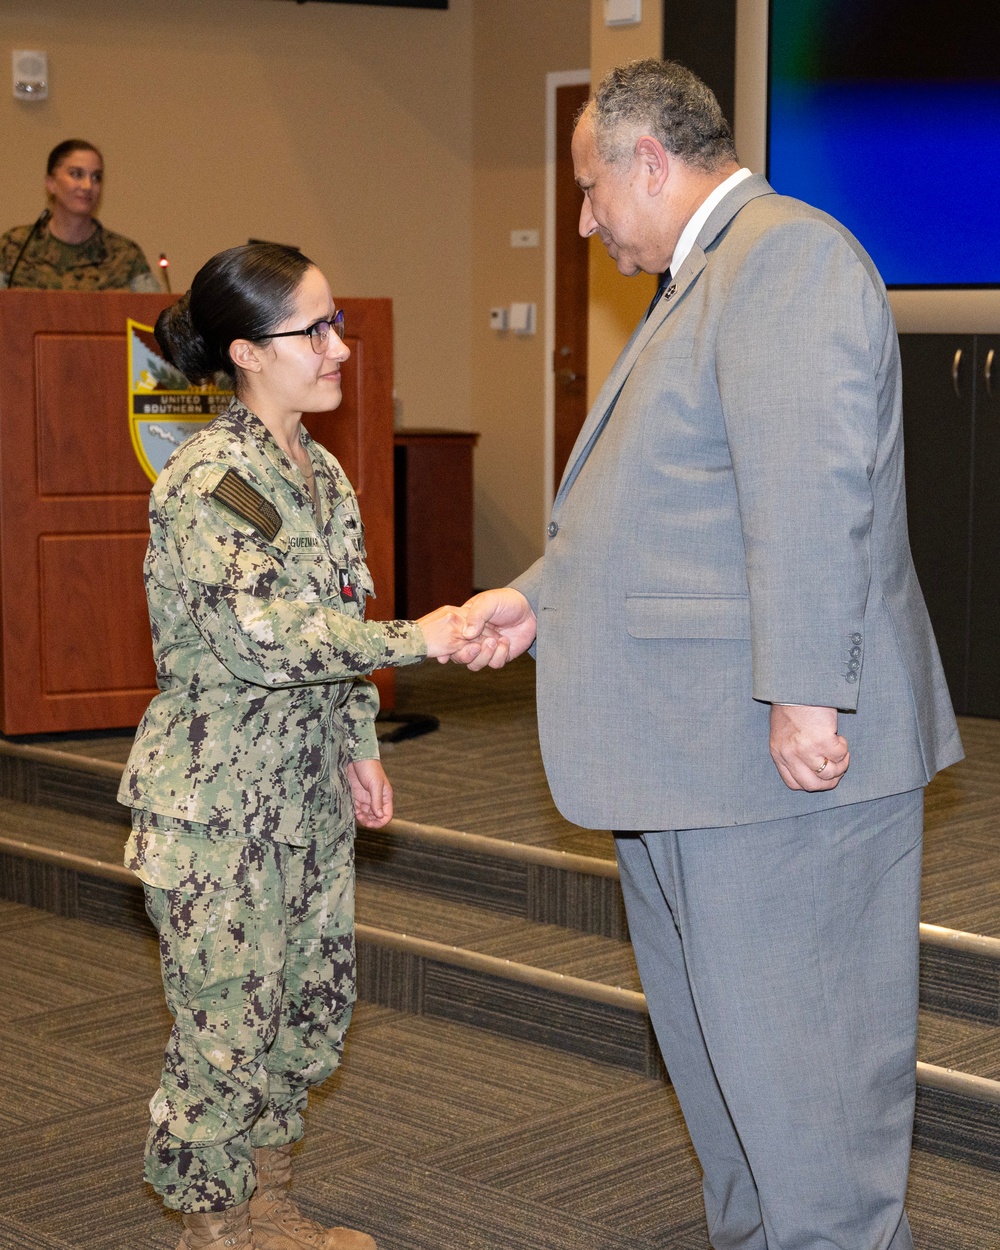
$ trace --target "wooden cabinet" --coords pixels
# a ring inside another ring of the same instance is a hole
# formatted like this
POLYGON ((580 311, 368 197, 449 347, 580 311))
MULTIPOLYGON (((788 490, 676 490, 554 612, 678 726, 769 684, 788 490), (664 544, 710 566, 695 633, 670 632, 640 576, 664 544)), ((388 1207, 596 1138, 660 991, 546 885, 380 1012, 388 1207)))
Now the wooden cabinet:
POLYGON ((479 434, 442 429, 414 429, 395 432, 396 535, 396 600, 398 616, 412 620, 444 604, 461 604, 473 593, 473 450, 479 434))
POLYGON ((934 628, 956 711, 967 714, 1000 718, 1000 371, 1000 335, 905 334, 900 336, 903 376, 905 463, 909 533, 914 561, 934 628))

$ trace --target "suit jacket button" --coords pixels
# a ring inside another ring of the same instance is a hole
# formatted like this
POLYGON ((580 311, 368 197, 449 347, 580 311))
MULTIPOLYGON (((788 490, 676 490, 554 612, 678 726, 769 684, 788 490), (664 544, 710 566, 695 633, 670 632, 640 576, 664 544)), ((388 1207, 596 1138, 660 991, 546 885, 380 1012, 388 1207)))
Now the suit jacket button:
POLYGON ((861 649, 858 645, 851 648, 850 655, 853 659, 861 656, 861 649))
POLYGON ((850 640, 854 645, 859 645, 862 641, 862 635, 859 633, 853 633, 850 640))
POLYGON ((547 532, 549 538, 554 538, 558 532, 559 528, 558 523, 553 520, 548 523, 547 532))
POLYGON ((856 671, 852 671, 845 674, 847 682, 854 682, 858 680, 858 675, 856 671))

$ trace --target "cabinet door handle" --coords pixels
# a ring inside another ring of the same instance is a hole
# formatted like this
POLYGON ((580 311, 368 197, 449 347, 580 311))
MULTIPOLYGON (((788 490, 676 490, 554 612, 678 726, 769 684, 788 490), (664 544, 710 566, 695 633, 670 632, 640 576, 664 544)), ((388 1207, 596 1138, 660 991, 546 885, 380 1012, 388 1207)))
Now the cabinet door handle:
POLYGON ((955 352, 952 364, 951 373, 953 388, 957 398, 961 399, 961 393, 959 383, 959 370, 962 357, 962 349, 960 348, 955 352))
POLYGON ((987 354, 984 367, 984 376, 988 397, 993 398, 992 381, 992 371, 995 354, 995 349, 991 348, 987 354))

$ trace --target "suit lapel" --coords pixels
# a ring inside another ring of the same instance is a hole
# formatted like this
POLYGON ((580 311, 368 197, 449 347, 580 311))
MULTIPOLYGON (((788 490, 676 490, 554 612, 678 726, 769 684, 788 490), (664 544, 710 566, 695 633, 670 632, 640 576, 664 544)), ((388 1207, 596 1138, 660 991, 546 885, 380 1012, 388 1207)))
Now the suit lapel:
POLYGON ((637 359, 651 339, 680 301, 683 294, 700 271, 700 267, 689 269, 686 262, 676 280, 672 280, 648 317, 637 326, 608 377, 587 417, 572 451, 556 497, 557 504, 565 497, 611 417, 620 394, 637 359))
POLYGON ((565 498, 613 413, 616 402, 637 359, 654 335, 663 325, 705 267, 707 252, 723 230, 750 200, 773 192, 764 178, 758 175, 746 179, 735 187, 715 208, 702 228, 693 247, 650 315, 637 326, 600 391, 576 440, 556 496, 555 507, 565 498))

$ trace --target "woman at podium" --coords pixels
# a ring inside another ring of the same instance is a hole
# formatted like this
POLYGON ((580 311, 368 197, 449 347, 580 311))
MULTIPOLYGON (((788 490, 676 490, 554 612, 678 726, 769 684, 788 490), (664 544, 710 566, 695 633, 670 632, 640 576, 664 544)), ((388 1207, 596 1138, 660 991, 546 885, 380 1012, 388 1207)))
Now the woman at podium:
POLYGON ((68 139, 57 145, 49 155, 45 185, 49 205, 34 223, 12 228, 0 237, 0 287, 79 291, 124 290, 159 293, 162 289, 137 243, 105 228, 94 215, 101 197, 104 170, 103 157, 97 147, 82 139, 68 139))

